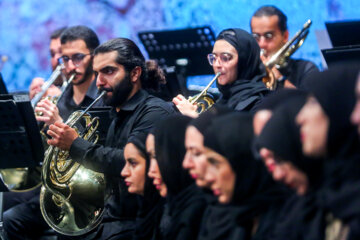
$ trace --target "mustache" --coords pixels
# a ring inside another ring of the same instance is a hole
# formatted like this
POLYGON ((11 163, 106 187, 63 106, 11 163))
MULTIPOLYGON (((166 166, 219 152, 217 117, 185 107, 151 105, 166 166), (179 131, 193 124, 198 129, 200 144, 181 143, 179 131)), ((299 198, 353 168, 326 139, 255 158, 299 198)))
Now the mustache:
POLYGON ((98 89, 99 91, 100 92, 104 91, 109 92, 114 92, 114 89, 110 87, 106 88, 107 87, 101 87, 98 89))

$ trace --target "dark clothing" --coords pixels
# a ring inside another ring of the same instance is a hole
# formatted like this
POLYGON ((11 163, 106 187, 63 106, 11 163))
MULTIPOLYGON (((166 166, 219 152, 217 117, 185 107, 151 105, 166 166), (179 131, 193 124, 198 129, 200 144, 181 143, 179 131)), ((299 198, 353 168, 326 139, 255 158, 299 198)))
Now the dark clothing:
MULTIPOLYGON (((82 102, 78 105, 74 102, 73 97, 73 88, 71 87, 66 88, 62 96, 59 100, 57 104, 57 106, 59 110, 59 114, 63 119, 64 123, 66 121, 71 114, 75 111, 88 106, 95 100, 98 95, 98 90, 96 84, 96 79, 94 79, 88 89, 82 102)), ((93 106, 96 107, 100 107, 105 106, 104 103, 103 99, 101 99, 93 106)))
POLYGON ((185 132, 191 118, 181 115, 176 115, 165 119, 158 123, 154 130, 156 159, 158 164, 162 179, 167 188, 167 205, 164 211, 162 220, 160 225, 163 239, 195 239, 198 234, 200 226, 200 222, 207 203, 205 196, 201 190, 197 187, 187 171, 181 166, 186 152, 184 144, 185 138, 185 132))
POLYGON ((317 201, 317 194, 313 191, 311 191, 304 196, 299 196, 295 194, 287 201, 285 205, 280 214, 280 216, 273 230, 272 235, 270 239, 279 240, 301 240, 299 239, 313 240, 324 239, 325 235, 325 224, 326 211, 322 208, 320 206, 317 201))
POLYGON ((236 225, 236 214, 234 214, 234 210, 237 209, 232 206, 219 204, 216 198, 214 196, 213 199, 206 209, 204 213, 198 238, 198 240, 211 240, 234 239, 242 239, 241 237, 243 233, 242 227, 236 225))
POLYGON ((172 239, 176 240, 189 239, 195 239, 198 235, 200 228, 201 220, 204 212, 207 205, 207 200, 203 192, 194 184, 192 184, 175 196, 169 203, 169 215, 171 219, 170 227, 165 234, 165 239, 172 239))
POLYGON ((232 109, 239 111, 252 111, 256 109, 256 105, 268 92, 268 90, 262 82, 262 78, 266 76, 265 68, 260 58, 260 50, 259 46, 253 37, 245 31, 241 29, 227 29, 220 33, 216 40, 224 40, 231 44, 236 50, 238 54, 237 73, 236 80, 230 84, 222 85, 221 86, 217 80, 217 86, 221 94, 220 98, 218 99, 217 104, 222 104, 232 109))
MULTIPOLYGON (((251 150, 254 135, 252 125, 252 116, 248 113, 233 113, 216 118, 209 126, 204 135, 204 146, 209 148, 214 151, 223 156, 230 165, 235 175, 234 185, 232 197, 229 201, 232 209, 229 218, 235 220, 234 225, 234 229, 238 229, 235 239, 264 239, 267 237, 274 224, 273 218, 277 216, 278 209, 288 196, 289 192, 282 186, 274 182, 266 170, 264 164, 260 161, 255 160, 251 150)), ((229 233, 226 229, 224 232, 229 233)), ((227 239, 233 239, 232 237, 227 239)))
MULTIPOLYGON (((40 210, 39 194, 39 190, 37 190, 37 194, 34 195, 31 199, 24 202, 15 206, 4 213, 4 228, 8 235, 10 239, 35 239, 41 236, 45 230, 49 229, 49 227, 44 220, 40 210)), ((57 105, 59 109, 60 116, 66 121, 67 117, 73 112, 89 105, 97 96, 96 80, 94 80, 91 84, 89 88, 83 101, 78 105, 75 104, 72 97, 73 93, 72 87, 67 88, 59 101, 58 101, 57 105)), ((94 106, 102 106, 103 104, 101 100, 94 106)), ((23 195, 28 193, 18 193, 16 194, 23 195)))
POLYGON ((111 192, 111 196, 107 201, 105 205, 105 210, 110 221, 123 220, 132 220, 131 229, 126 229, 133 231, 135 227, 134 223, 136 216, 138 206, 136 196, 129 194, 125 185, 124 180, 120 177, 120 173, 125 163, 123 154, 123 150, 129 138, 141 132, 147 132, 153 127, 154 123, 165 116, 175 113, 172 107, 167 103, 160 99, 150 95, 145 90, 139 90, 132 98, 122 105, 119 112, 113 111, 114 118, 109 128, 106 141, 105 146, 93 144, 80 138, 76 139, 73 143, 70 150, 70 156, 75 160, 86 167, 95 171, 104 173, 107 181, 107 185, 111 192))
POLYGON ((280 73, 296 87, 300 89, 303 89, 303 80, 305 79, 311 74, 315 72, 319 72, 319 71, 316 65, 312 62, 301 59, 296 59, 290 58, 288 61, 288 65, 285 67, 279 69, 280 73))

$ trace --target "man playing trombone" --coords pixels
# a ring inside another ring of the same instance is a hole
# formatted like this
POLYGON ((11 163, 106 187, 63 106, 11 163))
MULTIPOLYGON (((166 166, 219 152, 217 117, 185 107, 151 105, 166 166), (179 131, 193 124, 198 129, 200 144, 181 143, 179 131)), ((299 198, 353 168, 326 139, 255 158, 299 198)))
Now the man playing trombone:
MULTIPOLYGON (((287 17, 281 10, 274 6, 263 6, 256 10, 251 19, 250 24, 252 34, 262 50, 262 54, 261 58, 265 64, 282 46, 288 42, 289 38, 289 32, 287 26, 287 17)), ((278 70, 275 66, 271 69, 275 76, 275 78, 279 83, 285 87, 292 87, 301 88, 302 80, 309 74, 318 70, 315 64, 309 61, 289 58, 286 66, 281 66, 278 70)))

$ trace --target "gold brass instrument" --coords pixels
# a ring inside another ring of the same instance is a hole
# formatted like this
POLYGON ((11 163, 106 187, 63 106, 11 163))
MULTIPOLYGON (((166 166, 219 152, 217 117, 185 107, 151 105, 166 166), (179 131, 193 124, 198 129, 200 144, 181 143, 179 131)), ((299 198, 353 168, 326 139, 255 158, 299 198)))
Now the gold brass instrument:
POLYGON ((212 106, 215 102, 214 98, 208 94, 207 95, 207 91, 214 82, 221 74, 221 72, 217 72, 215 76, 204 89, 202 92, 198 94, 188 98, 188 101, 192 104, 196 104, 197 106, 196 112, 200 114, 201 113, 205 111, 212 106))
MULTIPOLYGON (((69 152, 65 151, 51 145, 46 152, 42 172, 42 185, 40 196, 40 209, 45 220, 51 228, 60 233, 65 235, 74 236, 85 234, 93 229, 100 223, 104 210, 104 204, 107 199, 105 178, 103 174, 87 169, 69 157, 69 152)), ((96 143, 99 137, 96 131, 99 123, 99 118, 93 118, 86 112, 107 92, 103 91, 97 99, 84 111, 75 111, 65 123, 73 128, 80 120, 85 120, 85 130, 79 133, 79 137, 91 142, 96 143)))
POLYGON ((274 66, 278 68, 285 67, 290 56, 300 47, 301 47, 307 36, 309 32, 309 29, 312 23, 313 22, 309 19, 308 19, 301 30, 298 31, 291 40, 290 40, 273 55, 271 57, 265 64, 265 66, 267 69, 267 76, 263 78, 263 81, 266 86, 271 90, 276 90, 278 81, 276 80, 271 71, 271 70, 274 66))

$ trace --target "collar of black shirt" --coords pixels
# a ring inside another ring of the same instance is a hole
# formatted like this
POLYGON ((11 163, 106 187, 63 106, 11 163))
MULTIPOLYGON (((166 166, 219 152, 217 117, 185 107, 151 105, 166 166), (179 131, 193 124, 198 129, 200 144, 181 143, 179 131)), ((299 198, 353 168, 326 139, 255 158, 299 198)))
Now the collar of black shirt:
POLYGON ((136 92, 134 96, 133 96, 120 107, 120 111, 134 111, 137 107, 138 106, 147 98, 149 94, 145 91, 146 90, 141 89, 137 92, 136 92))

